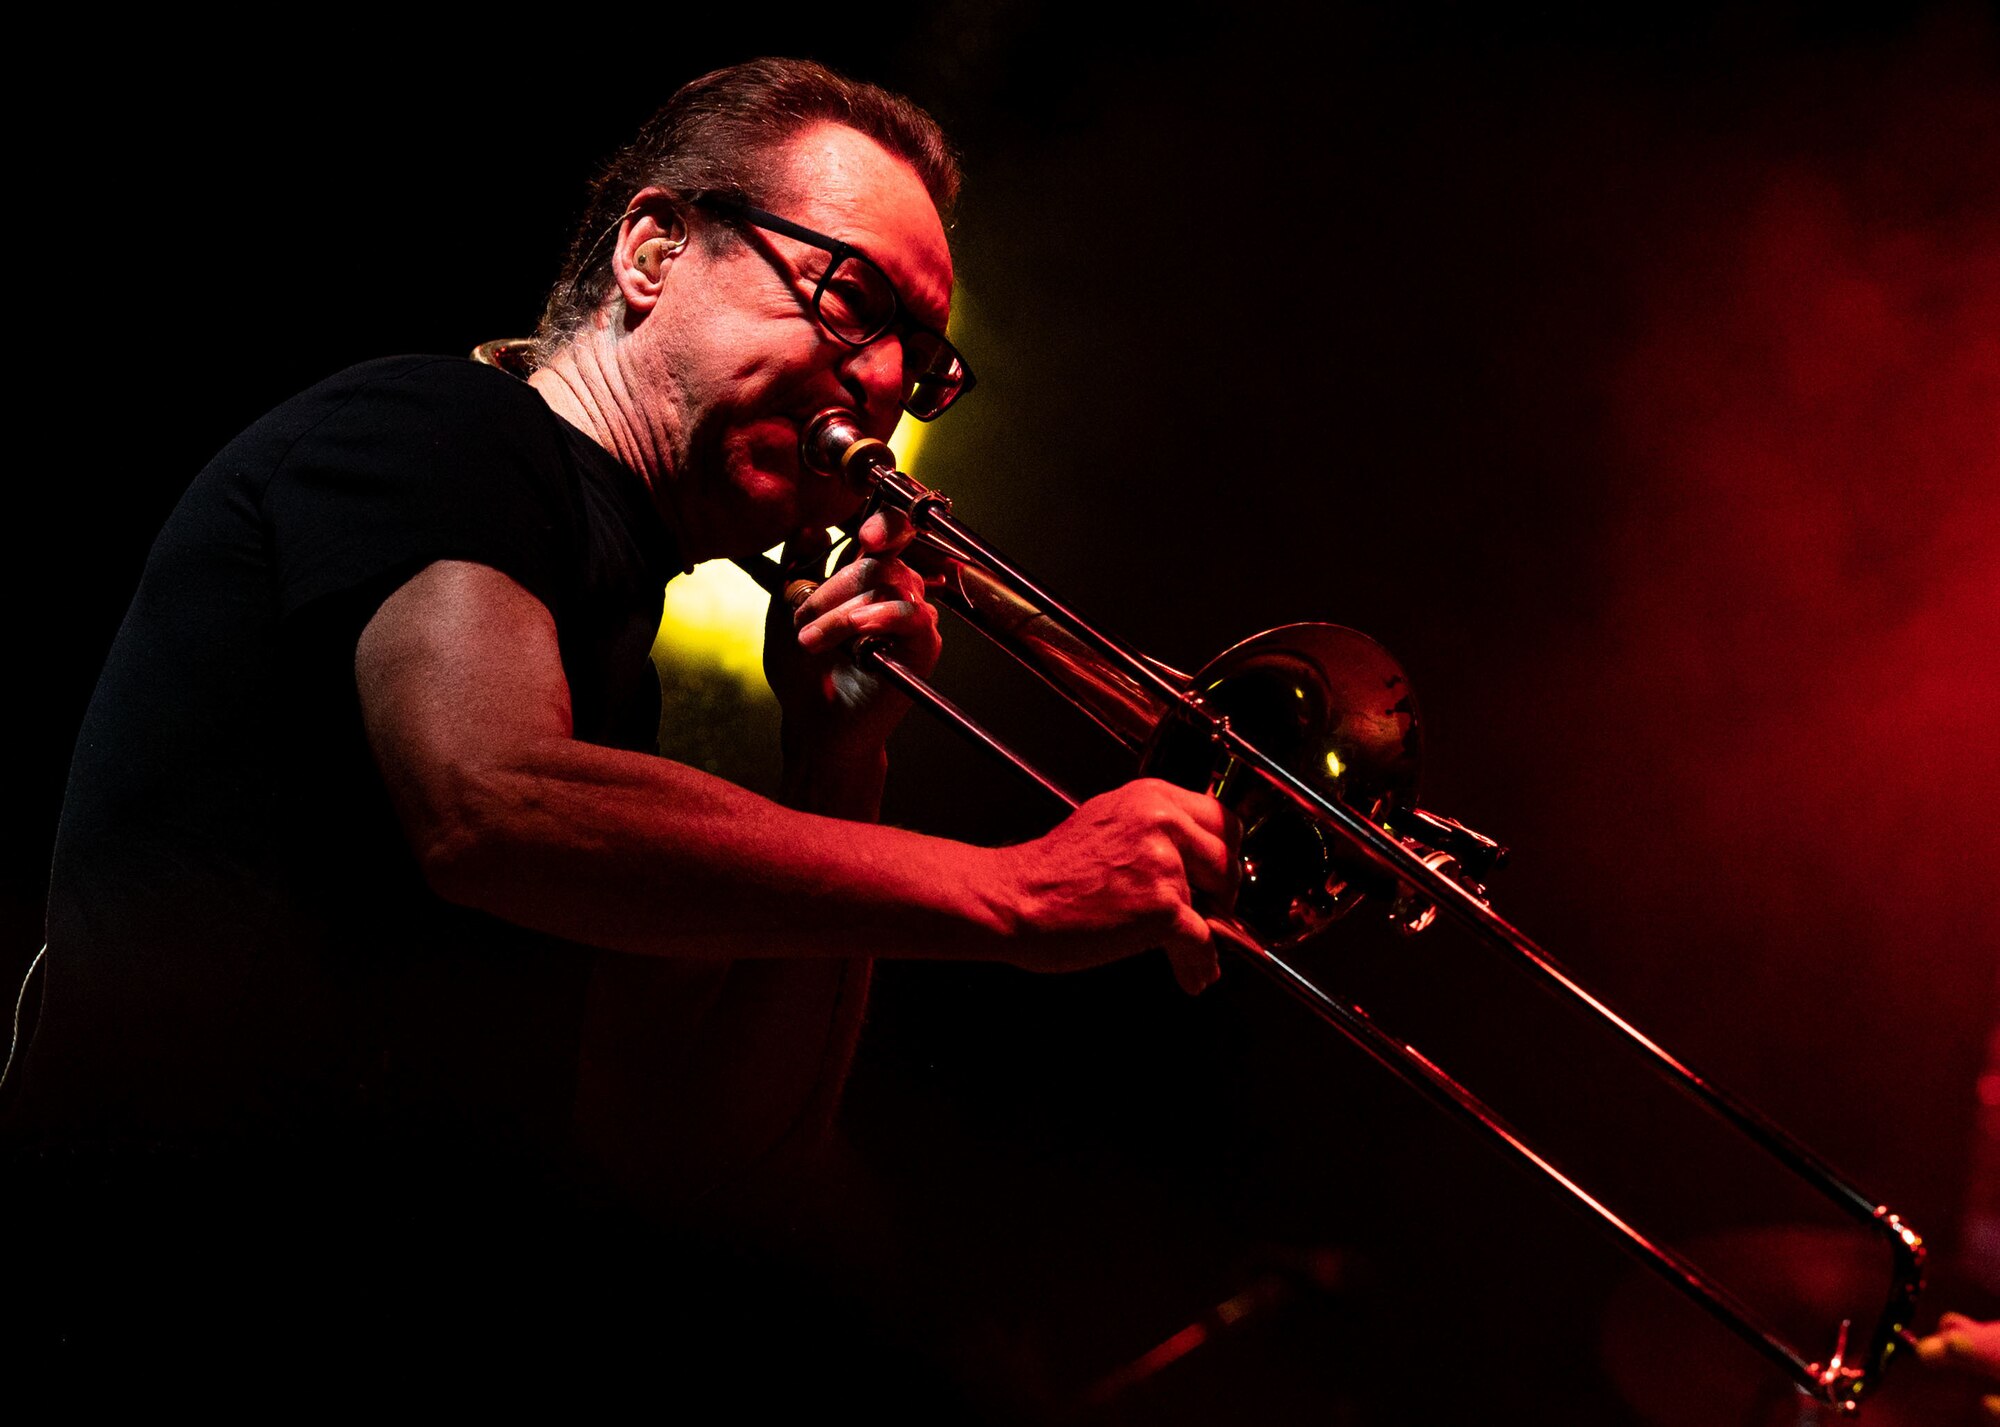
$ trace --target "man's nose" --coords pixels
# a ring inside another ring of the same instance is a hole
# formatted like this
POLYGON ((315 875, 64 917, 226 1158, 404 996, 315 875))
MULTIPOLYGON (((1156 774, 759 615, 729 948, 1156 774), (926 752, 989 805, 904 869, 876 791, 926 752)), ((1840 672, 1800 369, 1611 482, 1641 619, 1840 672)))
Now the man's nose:
POLYGON ((892 331, 861 347, 850 349, 842 364, 843 373, 861 398, 868 425, 892 424, 899 413, 904 390, 904 367, 901 341, 892 331))

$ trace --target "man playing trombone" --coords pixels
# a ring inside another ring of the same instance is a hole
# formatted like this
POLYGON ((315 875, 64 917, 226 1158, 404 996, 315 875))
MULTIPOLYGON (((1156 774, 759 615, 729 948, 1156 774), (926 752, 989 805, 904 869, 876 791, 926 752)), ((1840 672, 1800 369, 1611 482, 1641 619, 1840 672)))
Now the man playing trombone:
POLYGON ((825 1122, 857 1034, 871 957, 983 958, 1049 971, 1088 967, 1162 946, 1190 992, 1217 975, 1198 893, 1228 903, 1237 877, 1230 817, 1211 799, 1150 780, 1095 798, 1045 838, 985 849, 876 825, 888 740, 907 702, 843 654, 857 638, 886 641, 920 673, 938 657, 936 619, 901 552, 908 525, 879 511, 859 527, 859 555, 773 622, 765 663, 784 712, 784 782, 776 803, 652 754, 658 696, 646 658, 665 580, 696 562, 789 543, 795 559, 824 553, 824 527, 858 515, 848 488, 802 465, 799 433, 818 411, 842 407, 883 437, 903 410, 932 419, 971 387, 970 369, 946 338, 953 273, 944 224, 959 178, 942 134, 908 102, 801 62, 760 61, 701 78, 679 92, 600 178, 549 302, 528 381, 462 360, 401 357, 346 370, 255 422, 197 478, 156 544, 80 735, 54 866, 42 1021, 16 1075, 13 1139, 73 1206, 65 1165, 109 1195, 95 1209, 116 1217, 138 1183, 151 1213, 185 1215, 228 1281, 254 1224, 283 1259, 306 1231, 299 1204, 375 1219, 391 1197, 419 1236, 464 1213, 490 1229, 515 1211, 477 1208, 496 1186, 588 1182, 680 1214, 737 1204, 782 1173, 825 1122))

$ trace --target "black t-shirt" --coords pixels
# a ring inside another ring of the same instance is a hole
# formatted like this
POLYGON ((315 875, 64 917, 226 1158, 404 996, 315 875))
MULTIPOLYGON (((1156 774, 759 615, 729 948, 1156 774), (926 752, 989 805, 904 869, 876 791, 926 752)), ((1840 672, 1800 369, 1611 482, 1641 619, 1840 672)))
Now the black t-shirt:
MULTIPOLYGON (((119 1370, 147 1352, 187 1365, 243 1359, 349 1368, 396 1340, 416 1343, 435 1374, 452 1342, 489 1372, 499 1342, 544 1355, 557 1340, 579 1358, 621 1335, 651 1357, 691 1325, 661 1329, 662 1310, 707 1317, 739 1273, 726 1258, 713 1282, 683 1239, 649 1239, 658 1222, 760 1228, 830 1118, 866 998, 867 961, 683 961, 582 948, 440 900, 421 879, 366 743, 354 677, 355 642, 384 599, 432 561, 476 561, 515 579, 553 614, 578 739, 650 752, 658 736, 658 682, 647 657, 679 555, 642 481, 509 376, 459 359, 395 357, 344 371, 255 422, 200 474, 159 536, 78 736, 50 885, 45 998, 12 1107, 0 1196, 9 1223, 32 1225, 16 1275, 52 1335, 119 1370)), ((727 1330, 701 1350, 733 1352, 727 1330)))
POLYGON ((580 739, 641 750, 654 746, 658 689, 646 656, 677 556, 640 480, 511 377, 463 360, 403 357, 356 366, 283 404, 235 439, 197 477, 158 538, 87 713, 71 770, 50 886, 48 988, 24 1088, 72 1133, 153 1138, 260 1135, 343 1119, 441 1114, 478 1132, 546 1139, 566 1097, 587 957, 429 895, 401 838, 362 732, 352 664, 359 633, 386 595, 434 560, 475 560, 514 578, 554 615, 580 739))
POLYGON ((653 1020, 623 1029, 666 1042, 635 1068, 599 1058, 601 1081, 671 1073, 652 1135, 655 1179, 713 1179, 721 1162, 753 1159, 826 1104, 857 1025, 864 969, 773 963, 644 966, 523 930, 432 896, 401 837, 362 730, 352 664, 359 633, 388 593, 435 560, 477 561, 512 577, 552 612, 580 740, 651 752, 657 739, 658 685, 647 655, 679 556, 641 480, 509 375, 464 360, 398 357, 351 368, 275 409, 226 447, 197 478, 158 539, 87 714, 72 767, 52 875, 44 1014, 24 1071, 22 1118, 34 1131, 80 1140, 255 1143, 362 1131, 516 1151, 565 1153, 575 1124, 579 1046, 592 1002, 649 1005, 653 1020))

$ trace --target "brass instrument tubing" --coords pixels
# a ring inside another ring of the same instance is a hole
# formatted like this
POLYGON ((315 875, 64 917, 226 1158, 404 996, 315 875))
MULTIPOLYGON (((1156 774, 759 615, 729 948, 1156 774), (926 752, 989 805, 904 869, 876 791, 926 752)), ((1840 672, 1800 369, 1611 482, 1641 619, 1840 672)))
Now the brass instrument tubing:
MULTIPOLYGON (((924 553, 944 552, 939 585, 929 593, 934 601, 1091 719, 1110 736, 1135 753, 1143 749, 1166 712, 1164 705, 1103 661, 1068 628, 973 562, 970 556, 955 553, 948 542, 923 531, 924 553)), ((934 572, 925 564, 918 565, 928 575, 934 572)))
POLYGON ((1232 729, 1187 689, 1178 687, 1118 641, 1092 627, 945 511, 934 494, 897 470, 885 472, 876 490, 888 492, 919 527, 937 529, 1095 648, 1114 660, 1169 703, 1210 727, 1211 736, 1309 814, 1331 820, 1349 843, 1388 873, 1427 896, 1437 896, 1443 910, 1468 931, 1520 957, 1546 980, 1584 1001, 1698 1097, 1854 1213, 1874 1221, 1877 1204, 1841 1180, 1829 1165, 1764 1115, 1694 1072, 1581 985, 1549 954, 1455 880, 1437 874, 1390 833, 1335 800, 1325 797, 1232 729))
MULTIPOLYGON (((1889 1241, 1897 1274, 1867 1355, 1859 1368, 1846 1363, 1843 1340, 1822 1364, 1808 1362, 1758 1324, 1734 1295, 1671 1249, 1648 1239, 1535 1151, 1496 1112, 1420 1052, 1381 1031, 1359 1006, 1345 1007, 1242 929, 1222 919, 1210 923, 1267 974, 1388 1069, 1450 1110, 1488 1131, 1580 1202, 1634 1254, 1782 1370, 1809 1395, 1847 1413, 1875 1386, 1890 1354, 1905 1342, 1924 1258, 1923 1242, 1896 1217, 1844 1182, 1829 1165, 1767 1117, 1697 1074, 1578 983, 1556 960, 1455 879, 1438 873, 1386 829, 1309 785, 1238 733, 1197 696, 1055 599, 949 514, 949 502, 894 468, 893 456, 880 441, 857 440, 839 453, 838 470, 856 488, 908 515, 915 527, 955 544, 1001 582, 1008 584, 1162 700, 1170 717, 1177 711, 1245 766, 1399 883, 1434 901, 1452 921, 1538 976, 1546 986, 1578 998, 1647 1056, 1654 1068, 1804 1179, 1831 1203, 1889 1241)), ((979 729, 977 739, 1025 772, 1026 762, 979 729)), ((908 690, 943 711, 944 702, 912 675, 908 690)), ((805 442, 810 448, 826 428, 817 421, 805 442)), ((955 709, 946 715, 963 728, 972 722, 955 709)))
POLYGON ((1098 630, 1039 586, 991 546, 951 516, 942 499, 901 472, 891 468, 883 471, 875 488, 878 497, 885 497, 910 518, 915 526, 953 542, 1000 579, 1040 607, 1044 615, 1069 626, 1070 632, 1124 669, 1135 680, 1172 705, 1199 701, 1123 644, 1098 630))
MULTIPOLYGON (((1831 1203, 1888 1240, 1897 1268, 1897 1286, 1875 1332, 1865 1370, 1831 1368, 1856 1397, 1866 1391, 1907 1324, 1899 1321, 1912 1306, 1924 1258, 1923 1245, 1896 1217, 1844 1181, 1826 1162, 1760 1112, 1693 1071, 1577 982, 1554 958, 1455 880, 1438 874, 1387 831, 1337 801, 1324 797, 1228 727, 1225 720, 1216 732, 1217 741, 1307 812, 1330 821, 1353 847, 1403 883, 1434 899, 1452 920, 1487 944, 1516 954, 1519 964, 1585 1003, 1650 1058, 1657 1070, 1796 1172, 1831 1203)), ((1749 1320, 1743 1307, 1719 1285, 1670 1250, 1651 1243, 1549 1165, 1463 1087, 1445 1075, 1443 1092, 1544 1170, 1616 1232, 1650 1265, 1690 1296, 1702 1300, 1738 1334, 1792 1371, 1799 1384, 1830 1405, 1852 1405, 1817 1364, 1806 1364, 1777 1339, 1749 1320)), ((1260 965, 1284 967, 1284 980, 1318 1009, 1336 1003, 1252 939, 1260 965)), ((1403 1047, 1426 1082, 1444 1073, 1409 1047, 1403 1047)), ((1354 1033, 1349 1021, 1337 1020, 1339 1028, 1354 1033)))
POLYGON ((1080 805, 1080 800, 1044 774, 1031 763, 995 736, 878 643, 867 643, 856 649, 853 656, 856 663, 881 673, 913 699, 928 705, 968 739, 1004 761, 1072 811, 1080 805))
POLYGON ((1698 1301, 1748 1344, 1820 1400, 1840 1406, 1828 1392, 1819 1368, 1756 1323, 1749 1309, 1724 1286, 1668 1246, 1656 1243, 1575 1182, 1548 1158, 1535 1150, 1503 1116, 1415 1047, 1388 1034, 1361 1007, 1342 1004, 1245 931, 1229 922, 1210 922, 1261 971, 1382 1066, 1446 1110, 1484 1129, 1559 1185, 1608 1227, 1635 1256, 1688 1296, 1698 1301))

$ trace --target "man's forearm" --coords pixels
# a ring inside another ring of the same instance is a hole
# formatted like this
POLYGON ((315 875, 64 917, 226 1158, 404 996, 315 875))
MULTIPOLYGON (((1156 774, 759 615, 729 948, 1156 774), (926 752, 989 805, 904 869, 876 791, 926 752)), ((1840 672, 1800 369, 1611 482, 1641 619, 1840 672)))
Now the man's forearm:
MULTIPOLYGON (((438 895, 539 930, 614 950, 698 957, 849 955, 1013 957, 1029 890, 1017 884, 1018 849, 990 850, 795 810, 674 762, 575 740, 553 618, 541 603, 505 575, 480 565, 440 561, 391 594, 365 628, 356 650, 356 680, 369 741, 410 847, 438 895)), ((788 759, 787 796, 806 807, 872 816, 884 767, 880 741, 840 743, 822 731, 815 746, 788 759)))
MULTIPOLYGON (((1003 890, 1006 853, 781 806, 724 781, 669 761, 567 740, 540 740, 511 765, 466 772, 447 806, 405 811, 405 822, 431 885, 446 898, 552 934, 615 950, 690 957, 853 955, 991 958, 1005 956, 1011 916, 1003 890)), ((801 760, 792 795, 818 806, 875 807, 882 768, 843 773, 839 764, 801 760)))

